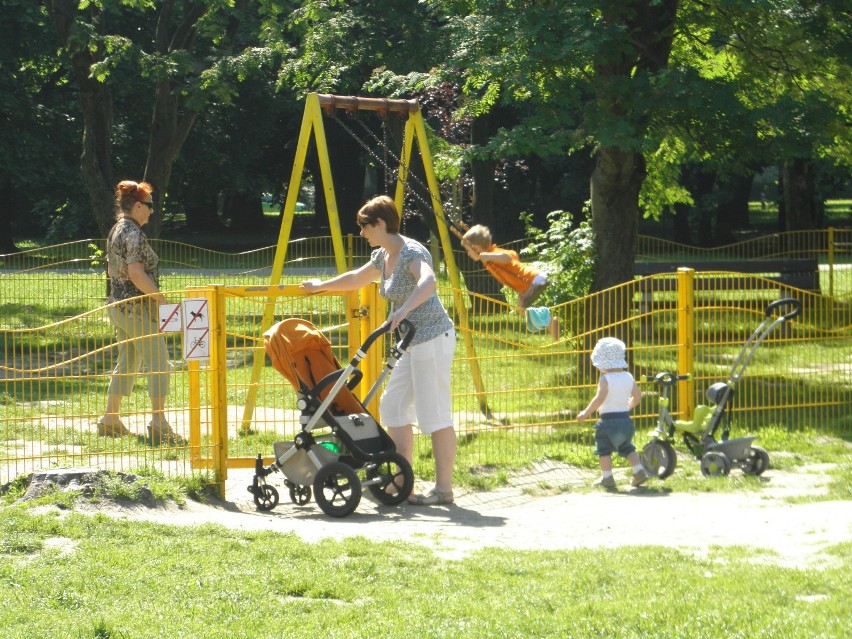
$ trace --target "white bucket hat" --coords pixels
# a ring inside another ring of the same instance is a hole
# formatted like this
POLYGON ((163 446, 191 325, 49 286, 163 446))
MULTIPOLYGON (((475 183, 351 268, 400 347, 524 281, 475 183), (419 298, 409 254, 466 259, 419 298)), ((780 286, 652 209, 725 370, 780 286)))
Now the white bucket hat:
POLYGON ((591 357, 592 364, 599 370, 622 369, 626 369, 627 365, 625 356, 626 350, 626 345, 621 340, 611 337, 600 338, 592 352, 591 357))

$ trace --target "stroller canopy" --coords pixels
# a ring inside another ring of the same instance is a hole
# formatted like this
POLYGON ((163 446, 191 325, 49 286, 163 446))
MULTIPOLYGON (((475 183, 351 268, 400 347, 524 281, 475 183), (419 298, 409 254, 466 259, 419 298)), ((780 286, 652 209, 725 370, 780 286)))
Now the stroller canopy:
MULTIPOLYGON (((309 393, 324 377, 342 368, 333 353, 330 341, 310 322, 297 318, 288 318, 274 325, 263 334, 266 351, 274 368, 286 378, 296 390, 304 394, 309 393)), ((331 407, 333 412, 340 414, 357 414, 365 411, 363 406, 347 386, 343 386, 337 394, 331 407)), ((324 400, 333 385, 329 385, 322 390, 319 399, 324 400)))

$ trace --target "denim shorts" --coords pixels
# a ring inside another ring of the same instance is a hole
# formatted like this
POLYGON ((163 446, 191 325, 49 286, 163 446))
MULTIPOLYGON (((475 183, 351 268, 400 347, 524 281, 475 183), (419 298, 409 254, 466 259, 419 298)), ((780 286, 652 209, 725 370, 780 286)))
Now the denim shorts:
POLYGON ((594 452, 598 456, 608 456, 615 452, 624 457, 637 450, 632 442, 635 431, 632 420, 628 413, 609 413, 602 416, 595 426, 595 439, 596 447, 594 452))

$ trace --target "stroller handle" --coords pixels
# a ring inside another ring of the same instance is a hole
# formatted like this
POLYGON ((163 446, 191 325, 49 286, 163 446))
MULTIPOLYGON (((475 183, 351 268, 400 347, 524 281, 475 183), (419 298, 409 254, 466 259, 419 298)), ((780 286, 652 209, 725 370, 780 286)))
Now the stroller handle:
POLYGON ((792 298, 785 298, 774 301, 765 308, 765 316, 770 317, 773 315, 773 311, 777 308, 782 307, 792 306, 794 310, 785 313, 781 319, 785 321, 789 320, 799 315, 801 311, 801 303, 799 300, 792 298))
MULTIPOLYGON (((415 326, 407 319, 403 319, 398 326, 397 329, 402 336, 399 347, 402 351, 406 350, 414 336, 416 331, 415 326)), ((385 322, 368 336, 361 348, 365 352, 371 347, 372 343, 382 335, 390 331, 390 322, 385 322)))
POLYGON ((408 346, 415 336, 416 330, 415 326, 408 319, 403 319, 400 323, 396 330, 397 334, 401 336, 398 346, 399 349, 403 351, 407 350, 408 346))

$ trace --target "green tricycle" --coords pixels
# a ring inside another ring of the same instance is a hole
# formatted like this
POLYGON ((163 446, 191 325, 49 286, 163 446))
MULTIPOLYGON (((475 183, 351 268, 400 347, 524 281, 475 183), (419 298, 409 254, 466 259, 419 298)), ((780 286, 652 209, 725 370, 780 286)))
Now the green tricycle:
POLYGON ((691 375, 662 371, 651 380, 643 375, 642 381, 652 381, 660 387, 658 398, 658 424, 650 434, 651 439, 642 450, 642 461, 648 473, 664 480, 673 473, 677 465, 676 453, 672 443, 679 432, 687 449, 700 461, 701 472, 705 477, 727 475, 735 465, 748 475, 761 475, 769 466, 769 456, 765 449, 752 444, 757 437, 751 436, 729 439, 731 415, 728 409, 736 385, 749 363, 756 349, 775 328, 797 316, 801 310, 801 301, 786 297, 769 304, 765 310, 765 318, 748 339, 733 365, 728 381, 712 384, 705 393, 710 405, 697 405, 691 420, 674 420, 669 411, 669 396, 671 388, 678 382, 691 379, 691 375), (715 438, 716 432, 725 421, 719 442, 715 438), (778 309, 784 314, 779 316, 775 314, 778 309))

